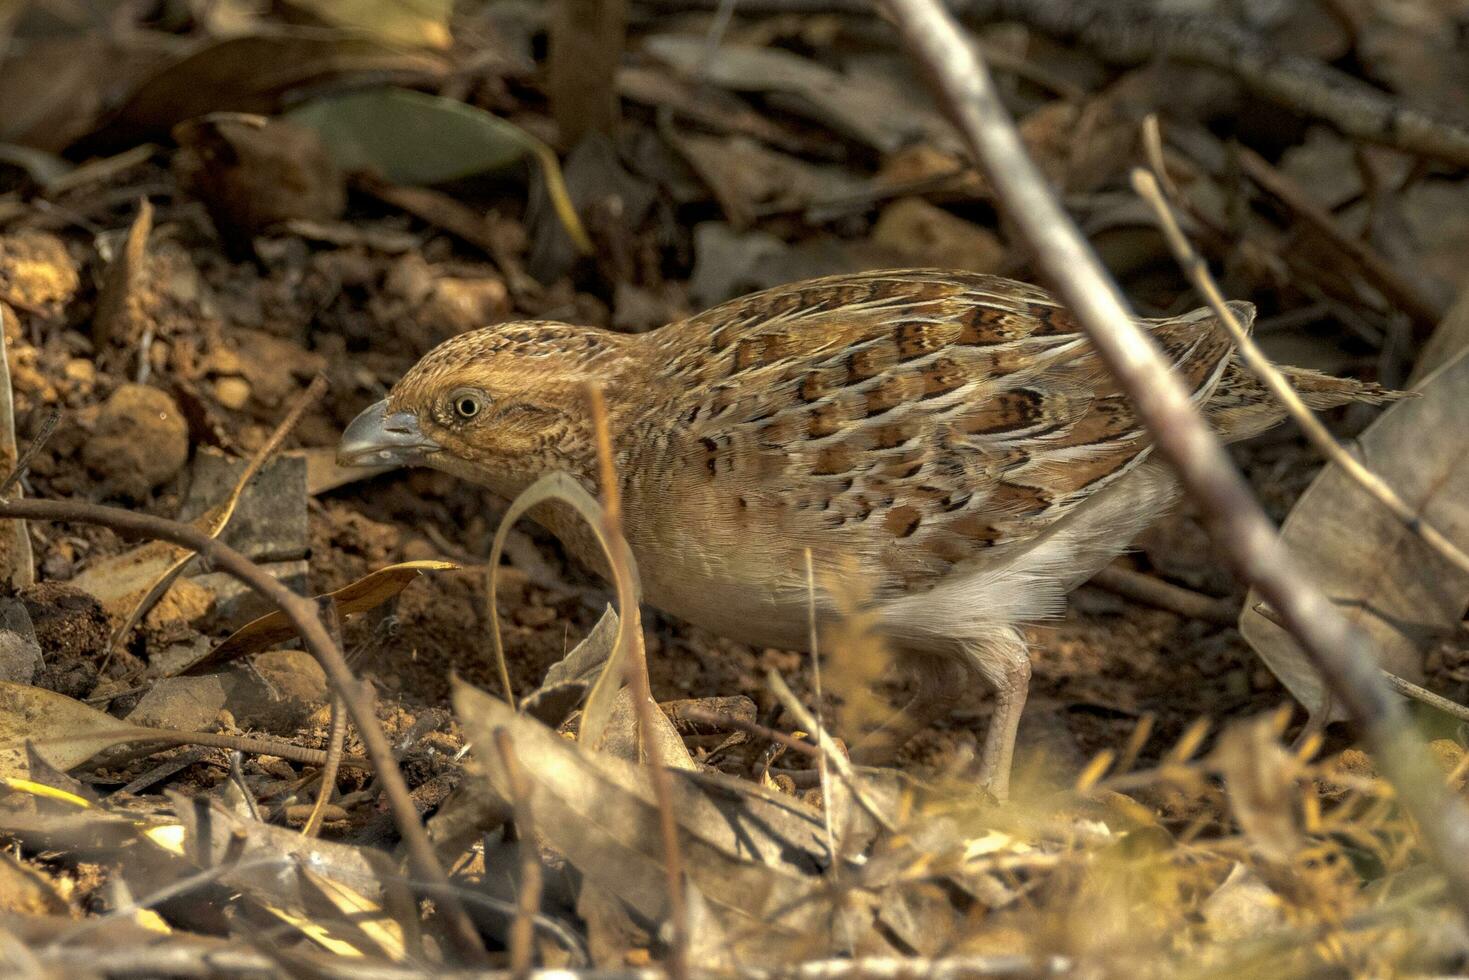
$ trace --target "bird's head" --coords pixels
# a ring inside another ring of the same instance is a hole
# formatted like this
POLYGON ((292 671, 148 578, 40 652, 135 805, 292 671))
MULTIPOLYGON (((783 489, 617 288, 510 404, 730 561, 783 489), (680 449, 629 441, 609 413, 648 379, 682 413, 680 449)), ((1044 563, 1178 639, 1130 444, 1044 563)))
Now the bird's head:
POLYGON ((458 335, 430 351, 393 387, 386 398, 368 407, 345 429, 337 456, 343 465, 425 465, 480 483, 511 497, 544 473, 558 468, 588 478, 594 472, 595 450, 585 385, 591 381, 609 387, 618 383, 632 364, 628 351, 631 338, 595 329, 548 322, 516 322, 458 335))

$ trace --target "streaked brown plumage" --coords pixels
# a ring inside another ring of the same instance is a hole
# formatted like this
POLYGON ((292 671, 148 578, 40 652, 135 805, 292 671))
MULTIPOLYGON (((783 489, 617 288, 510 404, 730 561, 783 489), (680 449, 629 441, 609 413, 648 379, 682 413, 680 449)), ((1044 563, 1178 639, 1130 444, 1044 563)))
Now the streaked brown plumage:
MULTIPOLYGON (((766 290, 641 336, 539 321, 506 324, 455 337, 428 354, 344 435, 343 456, 421 463, 463 476, 511 497, 547 471, 564 469, 595 490, 595 457, 583 385, 594 380, 605 388, 627 527, 651 604, 735 639, 792 649, 807 645, 805 548, 826 568, 860 567, 868 575, 883 629, 898 648, 922 658, 920 701, 951 708, 975 670, 998 692, 997 706, 981 757, 981 775, 1003 796, 1030 667, 1018 625, 1057 613, 1067 590, 1089 577, 1159 515, 1177 492, 1124 396, 1070 315, 1041 289, 1002 278, 938 269, 843 275, 766 290)), ((1240 439, 1278 422, 1282 413, 1235 359, 1227 336, 1206 310, 1145 323, 1222 436, 1240 439)), ((1375 386, 1287 368, 1306 401, 1318 407, 1391 397, 1375 386)), ((571 517, 549 507, 538 517, 582 559, 599 564, 596 545, 571 517)), ((1254 307, 1240 302, 1233 307, 1248 322, 1254 307)))

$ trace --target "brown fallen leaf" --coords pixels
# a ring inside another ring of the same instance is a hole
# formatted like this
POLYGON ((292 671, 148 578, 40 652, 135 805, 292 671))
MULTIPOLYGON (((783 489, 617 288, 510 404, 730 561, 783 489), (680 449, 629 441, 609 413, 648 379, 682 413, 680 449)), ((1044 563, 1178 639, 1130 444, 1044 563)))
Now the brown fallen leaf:
POLYGON ((71 769, 104 750, 123 743, 136 736, 138 728, 81 702, 49 690, 10 682, 0 682, 0 778, 30 778, 30 766, 26 745, 31 742, 51 766, 63 771, 71 769))
MULTIPOLYGON (((1423 678, 1423 659, 1429 645, 1456 628, 1469 602, 1469 577, 1427 547, 1362 488, 1334 466, 1322 472, 1301 497, 1282 526, 1281 539, 1298 566, 1355 625, 1367 633, 1384 669, 1418 684, 1423 678)), ((1464 352, 1414 387, 1421 397, 1400 401, 1381 415, 1358 440, 1358 453, 1366 465, 1417 507, 1417 513, 1462 547, 1469 546, 1469 429, 1463 425, 1464 404, 1469 403, 1469 351, 1464 352)), ((1314 717, 1326 711, 1324 721, 1345 717, 1339 706, 1329 704, 1319 674, 1287 632, 1255 609, 1261 600, 1252 590, 1238 622, 1242 634, 1280 680, 1314 717)))
MULTIPOLYGON (((379 606, 400 593, 424 571, 458 570, 463 566, 451 561, 424 559, 386 566, 320 598, 331 598, 336 606, 338 615, 344 618, 379 606)), ((202 657, 179 671, 182 675, 195 674, 229 661, 266 649, 297 634, 282 612, 276 611, 247 623, 202 657)))
MULTIPOLYGON (((823 876, 832 861, 820 812, 804 804, 721 774, 674 771, 672 800, 684 870, 692 899, 691 922, 702 922, 691 957, 702 965, 781 962, 796 954, 815 955, 824 943, 839 943, 823 876)), ((657 803, 646 768, 601 752, 587 752, 537 722, 516 713, 501 700, 456 679, 453 697, 456 711, 475 752, 478 771, 498 795, 508 798, 510 790, 501 758, 492 748, 498 728, 510 732, 517 757, 532 783, 529 799, 537 834, 592 883, 611 892, 644 920, 661 921, 670 913, 657 803)), ((858 853, 870 843, 872 832, 855 819, 844 853, 858 853)))

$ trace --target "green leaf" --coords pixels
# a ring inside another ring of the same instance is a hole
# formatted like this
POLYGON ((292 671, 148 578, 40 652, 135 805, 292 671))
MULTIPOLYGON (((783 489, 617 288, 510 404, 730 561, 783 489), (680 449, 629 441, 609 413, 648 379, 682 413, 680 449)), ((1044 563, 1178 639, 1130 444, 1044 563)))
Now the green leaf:
POLYGON ((583 253, 591 252, 591 244, 572 207, 554 151, 540 140, 516 126, 486 111, 449 99, 391 86, 315 100, 288 113, 287 119, 317 131, 338 166, 349 172, 371 171, 396 184, 428 185, 504 170, 530 155, 542 167, 553 206, 571 238, 583 253))

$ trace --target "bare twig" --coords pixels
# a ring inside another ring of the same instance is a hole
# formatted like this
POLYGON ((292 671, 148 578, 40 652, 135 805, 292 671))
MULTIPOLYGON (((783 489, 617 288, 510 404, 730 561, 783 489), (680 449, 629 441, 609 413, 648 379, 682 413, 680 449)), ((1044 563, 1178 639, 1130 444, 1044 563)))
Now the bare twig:
POLYGON ((374 707, 317 615, 314 601, 290 590, 242 554, 191 525, 145 514, 76 501, 17 500, 0 502, 0 518, 91 523, 128 533, 157 538, 197 551, 215 567, 237 579, 280 609, 300 634, 307 649, 321 663, 334 688, 339 692, 380 780, 397 828, 405 843, 415 875, 424 882, 424 890, 440 904, 448 923, 449 933, 460 955, 475 965, 485 962, 485 950, 460 900, 447 879, 424 830, 389 743, 377 719, 374 707))
POLYGON ((1088 582, 1118 595, 1184 616, 1224 626, 1233 626, 1238 620, 1240 609, 1238 604, 1199 593, 1133 570, 1120 563, 1113 563, 1098 571, 1088 582))
POLYGON ((620 105, 615 80, 625 45, 626 23, 626 0, 553 0, 550 13, 547 87, 551 108, 562 144, 569 148, 591 131, 611 135, 617 123, 620 105))
POLYGON ((824 756, 820 749, 791 735, 758 723, 726 713, 710 711, 695 707, 685 709, 684 716, 692 721, 741 732, 756 738, 766 739, 814 759, 820 759, 824 756))
POLYGON ((515 829, 519 838, 520 872, 517 912, 510 931, 510 955, 512 976, 518 980, 524 980, 532 973, 534 949, 532 944, 534 919, 539 912, 542 889, 542 871, 530 802, 531 788, 514 749, 513 741, 507 728, 497 728, 493 735, 504 768, 514 810, 515 829))
POLYGON ((1269 390, 1320 453, 1389 510, 1410 533, 1460 571, 1469 574, 1469 556, 1429 522, 1380 477, 1344 448, 1304 402, 1283 375, 1270 361, 1228 307, 1203 258, 1192 248, 1165 199, 1154 175, 1142 170, 1134 170, 1133 186, 1154 211, 1163 232, 1181 268, 1233 339, 1244 362, 1269 390))
POLYGON ((261 821, 262 817, 254 794, 246 782, 243 771, 242 764, 243 754, 237 750, 230 753, 229 760, 229 776, 231 781, 242 796, 251 819, 261 821))
POLYGON ((1469 817, 1462 802, 1445 797, 1432 761, 1407 725, 1404 707, 1381 680, 1369 643, 1297 569, 1260 506, 1157 349, 1126 308, 1119 293, 1027 155, 988 74, 938 0, 885 0, 884 5, 920 62, 930 71, 935 87, 1022 239, 1029 245, 1050 283, 1086 330, 1095 348, 1128 394, 1164 457, 1173 464, 1183 485, 1200 506, 1217 544, 1232 560, 1239 575, 1272 604, 1360 729, 1408 811, 1412 814, 1461 914, 1469 914, 1469 866, 1461 859, 1469 848, 1469 817))
MULTIPOLYGON (((1469 721, 1469 708, 1435 693, 1388 670, 1380 669, 1383 679, 1395 692, 1463 721, 1469 721)), ((1274 610, 1264 603, 1255 603, 1252 610, 1278 627, 1286 628, 1274 610)), ((1323 728, 1326 723, 1323 719, 1329 718, 1330 710, 1319 710, 1312 715, 1305 734, 1323 728)))
MULTIPOLYGON (((822 715, 823 695, 819 646, 819 635, 815 580, 812 551, 809 547, 804 549, 804 559, 807 589, 808 627, 808 643, 812 665, 815 716, 818 726, 825 728, 822 715)), ((828 848, 834 858, 837 852, 830 802, 831 798, 831 783, 825 753, 818 753, 817 758, 822 796, 828 803, 822 807, 828 848)))
MULTIPOLYGON (((277 739, 263 738, 212 732, 186 732, 140 726, 133 729, 120 728, 106 733, 115 739, 118 746, 126 744, 153 746, 150 750, 136 755, 151 754, 161 748, 183 745, 193 745, 261 755, 271 755, 305 765, 322 766, 326 760, 326 752, 277 739)), ((41 746, 64 743, 71 739, 84 740, 96 737, 83 734, 56 736, 36 741, 41 746)), ((353 768, 370 768, 371 762, 358 757, 344 757, 342 763, 353 768)))
MULTIPOLYGON (((618 609, 631 642, 625 664, 625 673, 638 720, 639 742, 646 759, 659 813, 659 823, 671 905, 670 920, 673 936, 667 964, 669 974, 678 980, 688 977, 687 951, 688 947, 687 912, 684 902, 683 867, 673 803, 672 776, 662 763, 660 747, 654 735, 654 712, 659 710, 652 699, 638 606, 634 604, 618 609)), ((611 546, 607 552, 615 581, 631 580, 632 572, 624 566, 628 550, 622 535, 620 490, 614 465, 606 406, 600 387, 589 383, 587 390, 597 449, 603 534, 611 546)))

